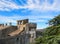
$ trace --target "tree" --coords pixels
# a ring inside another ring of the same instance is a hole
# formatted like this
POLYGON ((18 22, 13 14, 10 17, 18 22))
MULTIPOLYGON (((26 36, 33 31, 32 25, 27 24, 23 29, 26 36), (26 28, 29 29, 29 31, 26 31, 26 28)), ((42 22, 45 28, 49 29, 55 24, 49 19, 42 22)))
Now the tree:
POLYGON ((48 21, 49 25, 53 25, 51 26, 46 28, 44 34, 44 36, 37 38, 36 39, 36 43, 34 44, 60 44, 60 15, 57 16, 49 21, 49 23, 48 21))
POLYGON ((54 25, 55 26, 60 24, 60 15, 57 16, 49 21, 48 24, 50 25, 54 25))

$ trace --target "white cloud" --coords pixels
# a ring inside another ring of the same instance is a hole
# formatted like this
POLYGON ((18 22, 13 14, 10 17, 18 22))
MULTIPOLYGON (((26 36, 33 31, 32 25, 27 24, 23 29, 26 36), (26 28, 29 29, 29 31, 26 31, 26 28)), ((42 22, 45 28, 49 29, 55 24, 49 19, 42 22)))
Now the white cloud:
MULTIPOLYGON (((32 22, 39 23, 37 22, 44 23, 42 22, 47 23, 47 20, 45 19, 50 19, 54 17, 52 16, 35 16, 33 15, 29 16, 31 15, 27 16, 21 16, 15 15, 7 17, 9 16, 6 16, 0 15, 0 23, 5 23, 3 24, 11 22, 13 24, 11 25, 16 25, 17 21, 17 20, 26 19, 28 18, 29 20, 29 22, 32 22)), ((39 27, 39 25, 37 23, 38 27, 36 28, 44 28, 41 26, 39 27)))
POLYGON ((33 10, 46 11, 50 11, 48 10, 56 11, 60 11, 60 0, 54 0, 53 4, 51 4, 47 1, 49 0, 45 0, 41 5, 41 1, 39 0, 27 0, 27 4, 24 5, 23 0, 20 0, 21 4, 22 2, 24 6, 20 5, 18 5, 11 0, 0 0, 0 10, 3 11, 9 11, 15 9, 23 9, 24 7, 24 9, 28 8, 29 10, 33 10))
POLYGON ((19 6, 13 2, 4 0, 0 0, 0 10, 3 11, 9 11, 13 9, 19 9, 19 6))
POLYGON ((0 22, 3 23, 1 22, 8 23, 9 22, 16 23, 16 21, 12 19, 7 17, 8 16, 1 16, 0 14, 0 22))
POLYGON ((0 15, 0 22, 5 22, 3 23, 7 22, 8 23, 9 22, 16 23, 17 20, 25 19, 29 19, 30 22, 47 22, 46 18, 47 19, 50 19, 54 17, 52 16, 43 16, 45 17, 41 16, 35 16, 33 15, 29 16, 31 15, 27 16, 17 16, 19 15, 9 16, 10 17, 6 16, 0 15))
POLYGON ((49 16, 45 15, 47 16, 43 15, 45 16, 41 15, 30 15, 22 16, 18 15, 14 15, 7 18, 18 19, 26 19, 24 18, 33 19, 51 19, 55 17, 50 15, 49 16))
POLYGON ((53 4, 48 3, 48 0, 45 0, 45 2, 42 2, 44 3, 40 5, 39 1, 40 3, 40 0, 35 0, 35 3, 33 3, 33 0, 29 0, 31 1, 28 0, 28 7, 30 9, 34 9, 44 11, 50 11, 48 10, 56 11, 60 11, 59 7, 60 9, 60 0, 54 0, 53 4))
POLYGON ((47 22, 47 20, 41 19, 32 19, 28 21, 32 22, 36 22, 34 23, 43 22, 47 22))

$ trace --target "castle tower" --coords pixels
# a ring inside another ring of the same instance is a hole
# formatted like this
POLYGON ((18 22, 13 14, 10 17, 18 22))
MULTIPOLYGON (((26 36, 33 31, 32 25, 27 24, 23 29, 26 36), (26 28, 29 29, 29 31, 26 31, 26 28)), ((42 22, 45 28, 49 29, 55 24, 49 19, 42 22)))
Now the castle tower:
POLYGON ((29 24, 28 19, 23 19, 25 20, 19 20, 17 21, 17 25, 19 30, 24 30, 25 31, 24 34, 26 34, 25 38, 25 42, 27 42, 27 41, 29 42, 24 44, 28 44, 34 42, 34 40, 36 37, 36 25, 37 27, 36 23, 30 23, 29 24), (29 35, 29 36, 28 37, 28 35, 29 35))
POLYGON ((36 37, 36 25, 37 27, 36 23, 28 23, 27 27, 28 25, 28 30, 27 28, 29 35, 30 33, 30 43, 33 43, 36 37))
POLYGON ((17 23, 18 29, 22 30, 20 29, 25 28, 26 23, 28 23, 28 19, 23 19, 25 20, 18 20, 17 23))

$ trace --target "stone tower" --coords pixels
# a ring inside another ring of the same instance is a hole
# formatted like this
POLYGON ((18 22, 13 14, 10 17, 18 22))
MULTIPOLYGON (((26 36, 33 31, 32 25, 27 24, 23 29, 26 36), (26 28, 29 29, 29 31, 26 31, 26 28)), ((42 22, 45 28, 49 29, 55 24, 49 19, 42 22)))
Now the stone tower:
POLYGON ((36 37, 36 23, 28 23, 26 27, 28 28, 25 30, 29 30, 27 31, 26 32, 30 34, 30 43, 34 42, 34 40, 36 37))
POLYGON ((18 26, 18 29, 22 30, 23 28, 25 32, 25 34, 29 34, 29 37, 25 36, 26 37, 26 42, 28 40, 28 42, 32 43, 31 42, 34 42, 34 40, 36 38, 36 26, 37 26, 36 23, 30 23, 28 22, 28 19, 20 20, 17 21, 17 26, 18 26), (27 39, 27 38, 29 38, 27 39), (28 39, 29 39, 29 40, 28 39))
POLYGON ((25 20, 18 20, 17 23, 18 29, 20 29, 20 30, 26 27, 27 22, 28 24, 28 19, 23 19, 25 20))

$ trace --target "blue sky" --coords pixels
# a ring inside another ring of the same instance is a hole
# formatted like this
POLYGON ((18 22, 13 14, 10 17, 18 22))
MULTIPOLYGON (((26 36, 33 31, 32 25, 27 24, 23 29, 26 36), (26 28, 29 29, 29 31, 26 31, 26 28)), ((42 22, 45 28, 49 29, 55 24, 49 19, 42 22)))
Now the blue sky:
POLYGON ((59 14, 60 14, 60 0, 0 0, 0 23, 7 23, 12 22, 14 26, 15 23, 16 25, 16 20, 27 19, 28 18, 30 23, 31 22, 37 23, 37 27, 38 29, 41 28, 39 29, 45 28, 49 25, 47 24, 46 24, 49 20, 53 18, 59 14))

